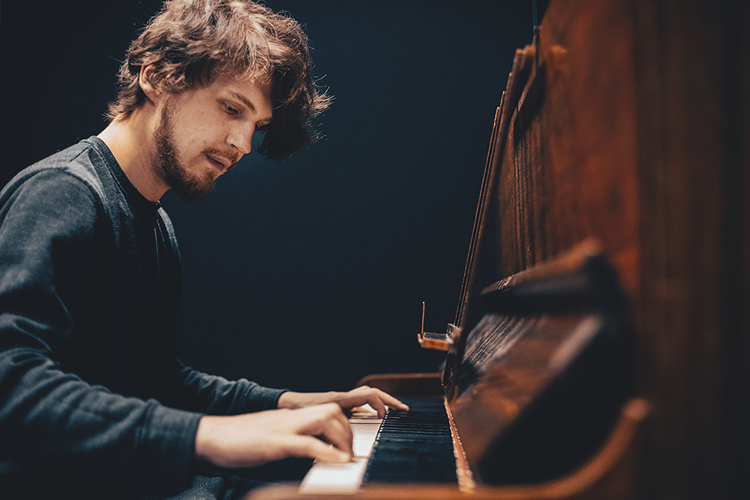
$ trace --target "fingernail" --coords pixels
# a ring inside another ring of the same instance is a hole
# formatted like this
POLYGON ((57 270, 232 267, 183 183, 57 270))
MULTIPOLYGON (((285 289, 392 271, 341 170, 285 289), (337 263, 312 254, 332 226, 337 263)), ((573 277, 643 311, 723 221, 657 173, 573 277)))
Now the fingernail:
POLYGON ((340 461, 344 462, 348 462, 351 460, 351 456, 347 453, 343 452, 341 452, 340 451, 339 456, 340 461))

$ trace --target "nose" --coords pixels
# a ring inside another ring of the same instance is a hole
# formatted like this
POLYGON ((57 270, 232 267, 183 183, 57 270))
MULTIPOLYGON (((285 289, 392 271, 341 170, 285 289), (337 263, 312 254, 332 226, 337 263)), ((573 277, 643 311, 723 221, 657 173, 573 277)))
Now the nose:
POLYGON ((252 148, 252 140, 255 129, 254 124, 247 124, 249 125, 239 126, 233 130, 231 135, 228 139, 231 145, 237 149, 243 155, 250 153, 252 148))

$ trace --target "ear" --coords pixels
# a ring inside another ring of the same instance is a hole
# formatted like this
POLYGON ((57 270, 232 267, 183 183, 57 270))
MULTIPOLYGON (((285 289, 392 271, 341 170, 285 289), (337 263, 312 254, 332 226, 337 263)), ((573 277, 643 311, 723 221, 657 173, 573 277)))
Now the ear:
POLYGON ((154 69, 153 65, 145 65, 140 67, 139 78, 139 86, 149 100, 155 105, 157 104, 163 94, 164 93, 160 91, 151 83, 153 75, 154 69))

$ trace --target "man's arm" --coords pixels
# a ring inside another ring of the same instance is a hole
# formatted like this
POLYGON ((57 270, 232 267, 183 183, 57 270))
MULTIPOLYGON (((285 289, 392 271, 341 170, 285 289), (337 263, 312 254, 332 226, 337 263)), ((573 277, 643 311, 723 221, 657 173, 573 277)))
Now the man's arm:
POLYGON ((61 172, 45 171, 35 175, 15 191, 5 191, 0 207, 0 366, 0 447, 2 458, 50 470, 82 473, 106 479, 129 478, 186 481, 193 457, 194 438, 201 415, 164 407, 155 401, 124 397, 98 385, 91 385, 74 374, 62 371, 55 351, 72 335, 75 325, 70 312, 75 303, 63 297, 73 297, 87 283, 77 272, 93 259, 89 237, 94 231, 93 221, 97 205, 92 191, 78 179, 61 172))
POLYGON ((33 339, 15 341, 4 334, 0 350, 0 429, 0 447, 3 451, 3 459, 10 459, 57 472, 73 472, 110 480, 132 481, 133 477, 144 479, 157 478, 162 482, 185 481, 192 461, 193 441, 201 415, 165 407, 153 400, 145 401, 114 394, 99 386, 91 386, 74 375, 61 371, 53 360, 53 355, 41 345, 35 347, 33 339), (11 342, 16 345, 12 348, 4 348, 11 342))
POLYGON ((278 400, 279 409, 235 416, 204 416, 200 421, 196 435, 195 448, 197 458, 218 466, 230 468, 250 467, 289 457, 308 457, 336 463, 347 463, 352 457, 352 432, 344 411, 367 404, 376 410, 381 418, 385 415, 386 407, 408 410, 408 406, 381 390, 364 386, 346 392, 301 393, 289 391, 282 393, 278 400))
POLYGON ((195 450, 197 458, 218 466, 230 468, 250 467, 289 457, 301 457, 316 458, 331 462, 348 462, 352 456, 352 433, 344 411, 367 403, 376 410, 381 417, 385 414, 386 406, 405 410, 409 407, 383 391, 365 386, 347 392, 302 393, 289 391, 282 393, 278 400, 279 409, 235 416, 205 416, 201 418, 196 435, 195 450))
POLYGON ((187 394, 190 404, 189 410, 212 415, 235 415, 273 409, 277 409, 277 401, 283 390, 264 387, 245 379, 231 381, 219 376, 207 374, 180 363, 182 383, 187 394))

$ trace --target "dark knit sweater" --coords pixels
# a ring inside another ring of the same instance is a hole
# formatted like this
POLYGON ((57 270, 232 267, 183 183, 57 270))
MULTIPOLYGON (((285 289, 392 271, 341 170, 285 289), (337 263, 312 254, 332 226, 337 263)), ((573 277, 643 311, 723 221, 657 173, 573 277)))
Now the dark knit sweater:
POLYGON ((162 207, 145 199, 128 180, 104 142, 93 136, 20 172, 0 194, 0 498, 4 485, 28 483, 42 477, 74 478, 81 485, 91 481, 120 488, 125 484, 185 485, 193 466, 195 433, 202 413, 229 414, 274 408, 282 391, 264 388, 245 380, 234 382, 202 374, 180 364, 176 355, 175 321, 180 297, 181 273, 179 253, 171 222, 162 207))

